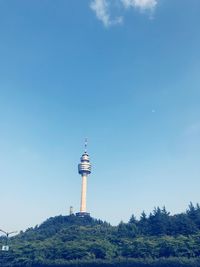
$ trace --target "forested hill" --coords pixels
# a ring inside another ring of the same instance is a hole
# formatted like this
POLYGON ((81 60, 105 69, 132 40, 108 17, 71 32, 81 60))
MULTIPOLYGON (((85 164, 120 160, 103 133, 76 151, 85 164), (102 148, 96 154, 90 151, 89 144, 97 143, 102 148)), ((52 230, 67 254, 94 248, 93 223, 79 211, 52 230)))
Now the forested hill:
MULTIPOLYGON (((172 215, 164 208, 156 208, 148 216, 143 212, 138 220, 132 215, 128 223, 120 222, 118 226, 112 226, 108 223, 88 217, 81 218, 74 215, 68 216, 58 216, 47 220, 39 226, 31 228, 10 239, 10 252, 0 251, 0 266, 4 267, 11 266, 67 266, 72 265, 97 266, 103 265, 126 266, 154 266, 166 266, 161 264, 169 264, 167 266, 200 266, 199 262, 200 258, 200 205, 196 205, 190 204, 186 212, 181 214, 172 215)), ((5 240, 2 236, 0 239, 0 245, 5 244, 5 240)))

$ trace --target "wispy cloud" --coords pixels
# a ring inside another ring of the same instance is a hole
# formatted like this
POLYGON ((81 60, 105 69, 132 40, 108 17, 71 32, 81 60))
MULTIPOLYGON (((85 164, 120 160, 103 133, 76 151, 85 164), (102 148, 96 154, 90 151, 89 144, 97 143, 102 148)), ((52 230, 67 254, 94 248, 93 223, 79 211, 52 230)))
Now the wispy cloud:
POLYGON ((142 11, 148 11, 153 12, 159 0, 108 0, 92 0, 90 6, 90 7, 95 13, 98 19, 103 22, 104 26, 108 27, 114 25, 120 24, 124 21, 122 16, 118 16, 113 18, 111 15, 112 11, 114 5, 126 10, 131 9, 131 8, 138 9, 142 11))
POLYGON ((110 2, 107 0, 93 0, 90 5, 91 9, 95 12, 98 19, 101 20, 106 27, 113 25, 120 24, 122 23, 122 17, 117 17, 113 19, 111 18, 109 9, 110 7, 110 2))
POLYGON ((138 8, 142 10, 152 10, 156 7, 157 3, 157 0, 121 0, 121 1, 125 8, 138 8))

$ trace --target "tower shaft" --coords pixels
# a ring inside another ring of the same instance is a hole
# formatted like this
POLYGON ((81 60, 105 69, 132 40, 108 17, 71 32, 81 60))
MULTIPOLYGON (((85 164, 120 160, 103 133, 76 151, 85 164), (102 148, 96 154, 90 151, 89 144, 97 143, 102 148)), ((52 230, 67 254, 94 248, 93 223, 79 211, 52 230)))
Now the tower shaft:
POLYGON ((86 202, 87 186, 87 176, 88 175, 84 174, 82 176, 82 182, 81 197, 80 212, 81 212, 85 213, 86 211, 86 202))

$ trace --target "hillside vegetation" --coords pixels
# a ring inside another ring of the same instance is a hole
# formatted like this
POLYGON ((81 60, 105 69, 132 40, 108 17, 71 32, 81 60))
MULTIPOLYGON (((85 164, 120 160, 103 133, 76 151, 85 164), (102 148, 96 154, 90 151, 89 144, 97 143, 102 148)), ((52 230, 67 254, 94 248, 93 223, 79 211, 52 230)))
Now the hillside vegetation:
MULTIPOLYGON (((0 266, 4 267, 19 266, 113 266, 133 266, 137 267, 150 266, 200 266, 199 260, 200 254, 200 207, 197 203, 196 207, 191 203, 185 213, 172 215, 163 208, 156 208, 148 216, 143 212, 138 220, 132 215, 128 223, 120 222, 118 226, 112 226, 108 223, 88 217, 81 218, 74 215, 68 216, 58 216, 47 220, 39 226, 29 229, 10 239, 10 252, 0 251, 0 266)), ((0 237, 0 245, 5 244, 5 237, 0 237)))

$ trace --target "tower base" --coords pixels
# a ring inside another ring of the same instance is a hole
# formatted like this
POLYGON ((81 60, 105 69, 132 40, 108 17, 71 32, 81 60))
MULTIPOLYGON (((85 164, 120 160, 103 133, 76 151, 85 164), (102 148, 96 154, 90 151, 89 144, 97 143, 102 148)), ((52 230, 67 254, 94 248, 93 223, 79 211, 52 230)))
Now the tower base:
POLYGON ((84 212, 79 212, 75 214, 77 215, 75 216, 80 217, 90 217, 90 213, 84 212))

